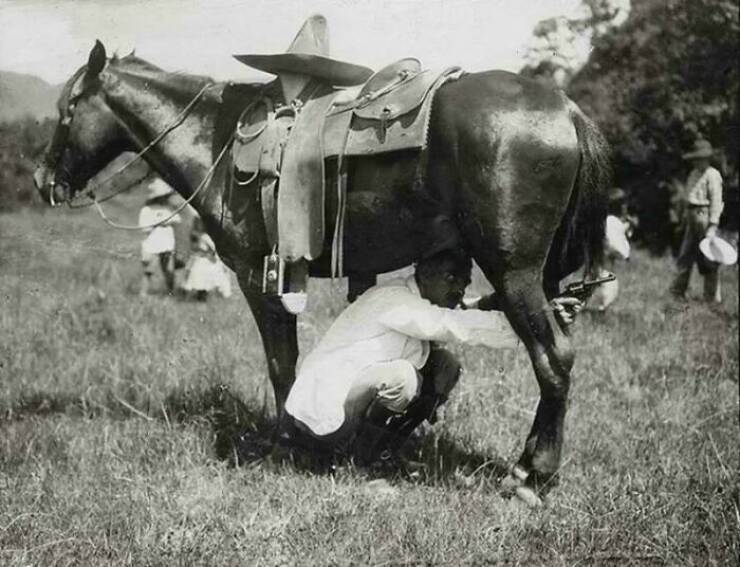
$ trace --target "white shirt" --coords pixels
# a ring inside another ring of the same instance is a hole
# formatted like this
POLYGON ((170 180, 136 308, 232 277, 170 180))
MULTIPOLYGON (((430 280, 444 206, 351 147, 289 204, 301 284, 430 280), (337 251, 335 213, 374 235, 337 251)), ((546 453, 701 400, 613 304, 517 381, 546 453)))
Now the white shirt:
POLYGON ((140 212, 138 225, 149 232, 142 244, 142 254, 159 254, 165 252, 171 252, 175 250, 175 234, 171 224, 180 223, 180 219, 179 213, 167 221, 166 225, 162 225, 151 228, 144 228, 153 224, 165 221, 173 212, 172 208, 156 205, 145 205, 140 212))
POLYGON ((721 175, 719 171, 713 167, 710 166, 703 170, 692 169, 686 183, 686 200, 690 205, 703 206, 709 206, 709 222, 712 224, 718 224, 723 208, 723 184, 721 175))
POLYGON ((337 431, 344 421, 344 403, 351 388, 363 370, 373 364, 404 358, 419 370, 423 367, 429 355, 431 341, 458 341, 473 345, 484 345, 494 348, 514 348, 518 343, 518 339, 503 313, 472 310, 452 310, 436 306, 422 297, 413 277, 369 289, 339 315, 317 346, 304 360, 286 402, 285 410, 320 436, 337 431))

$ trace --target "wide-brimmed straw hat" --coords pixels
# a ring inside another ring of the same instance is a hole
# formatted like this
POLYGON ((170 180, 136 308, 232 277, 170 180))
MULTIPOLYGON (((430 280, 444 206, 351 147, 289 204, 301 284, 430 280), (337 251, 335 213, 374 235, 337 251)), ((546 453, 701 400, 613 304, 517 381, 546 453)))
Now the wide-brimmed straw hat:
POLYGON ((734 265, 737 261, 737 252, 731 244, 718 236, 704 238, 700 243, 699 248, 704 257, 710 261, 724 265, 734 265))
POLYGON ((626 192, 620 187, 612 187, 608 192, 608 200, 612 202, 625 200, 627 196, 626 192))
POLYGON ((277 54, 255 54, 233 55, 237 60, 256 69, 277 75, 283 74, 304 75, 315 77, 335 86, 348 86, 362 84, 373 74, 373 70, 366 67, 329 58, 329 40, 325 16, 316 14, 307 19, 285 53, 277 54))
POLYGON ((148 201, 159 198, 171 195, 175 192, 170 185, 169 185, 163 180, 159 178, 155 178, 149 185, 147 189, 147 193, 146 200, 148 201))
POLYGON ((683 159, 691 160, 690 159, 708 158, 714 155, 714 151, 709 141, 703 139, 699 139, 695 141, 693 148, 690 152, 683 154, 683 159))

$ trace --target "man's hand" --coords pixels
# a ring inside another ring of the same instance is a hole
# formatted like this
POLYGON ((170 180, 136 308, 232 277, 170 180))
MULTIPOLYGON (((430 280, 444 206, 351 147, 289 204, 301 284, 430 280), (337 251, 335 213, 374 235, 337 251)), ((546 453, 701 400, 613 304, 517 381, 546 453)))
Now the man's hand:
POLYGON ((710 224, 707 229, 705 235, 708 238, 713 238, 718 235, 717 234, 718 227, 714 224, 710 224))
POLYGON ((577 314, 583 309, 584 303, 575 297, 569 297, 558 297, 551 300, 550 304, 557 319, 561 326, 569 326, 574 322, 577 314))

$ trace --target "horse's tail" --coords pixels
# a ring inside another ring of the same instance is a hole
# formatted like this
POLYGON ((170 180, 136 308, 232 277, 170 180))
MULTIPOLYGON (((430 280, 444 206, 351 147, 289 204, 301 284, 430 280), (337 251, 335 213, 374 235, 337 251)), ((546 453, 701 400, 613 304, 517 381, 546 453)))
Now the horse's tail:
POLYGON ((598 267, 603 258, 604 248, 605 222, 607 209, 607 194, 612 173, 609 144, 599 129, 573 102, 569 101, 570 113, 577 135, 580 159, 577 175, 567 208, 557 232, 547 260, 545 278, 549 289, 556 289, 559 281, 584 265, 587 273, 598 267))

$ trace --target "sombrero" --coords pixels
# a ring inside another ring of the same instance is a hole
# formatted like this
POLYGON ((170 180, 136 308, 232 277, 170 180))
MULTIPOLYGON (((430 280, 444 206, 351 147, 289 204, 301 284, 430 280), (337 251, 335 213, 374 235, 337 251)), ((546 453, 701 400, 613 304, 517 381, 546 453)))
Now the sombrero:
POLYGON ((699 245, 700 250, 704 257, 713 262, 725 265, 734 265, 737 261, 737 252, 731 244, 718 236, 704 238, 699 245))
POLYGON ((625 200, 627 196, 626 192, 620 187, 612 187, 608 193, 608 200, 613 202, 625 200))
POLYGON ((317 14, 308 18, 285 53, 277 54, 255 54, 233 55, 237 60, 253 68, 276 75, 287 74, 316 77, 336 86, 348 86, 362 84, 373 74, 373 70, 366 67, 329 58, 329 42, 326 18, 317 14))
POLYGON ((148 201, 154 199, 170 195, 174 193, 174 191, 170 185, 169 185, 163 180, 159 178, 155 178, 148 186, 146 200, 148 201))
POLYGON ((690 152, 683 154, 683 159, 687 159, 706 158, 710 157, 715 153, 710 143, 706 140, 702 139, 699 139, 695 141, 693 148, 690 152))

